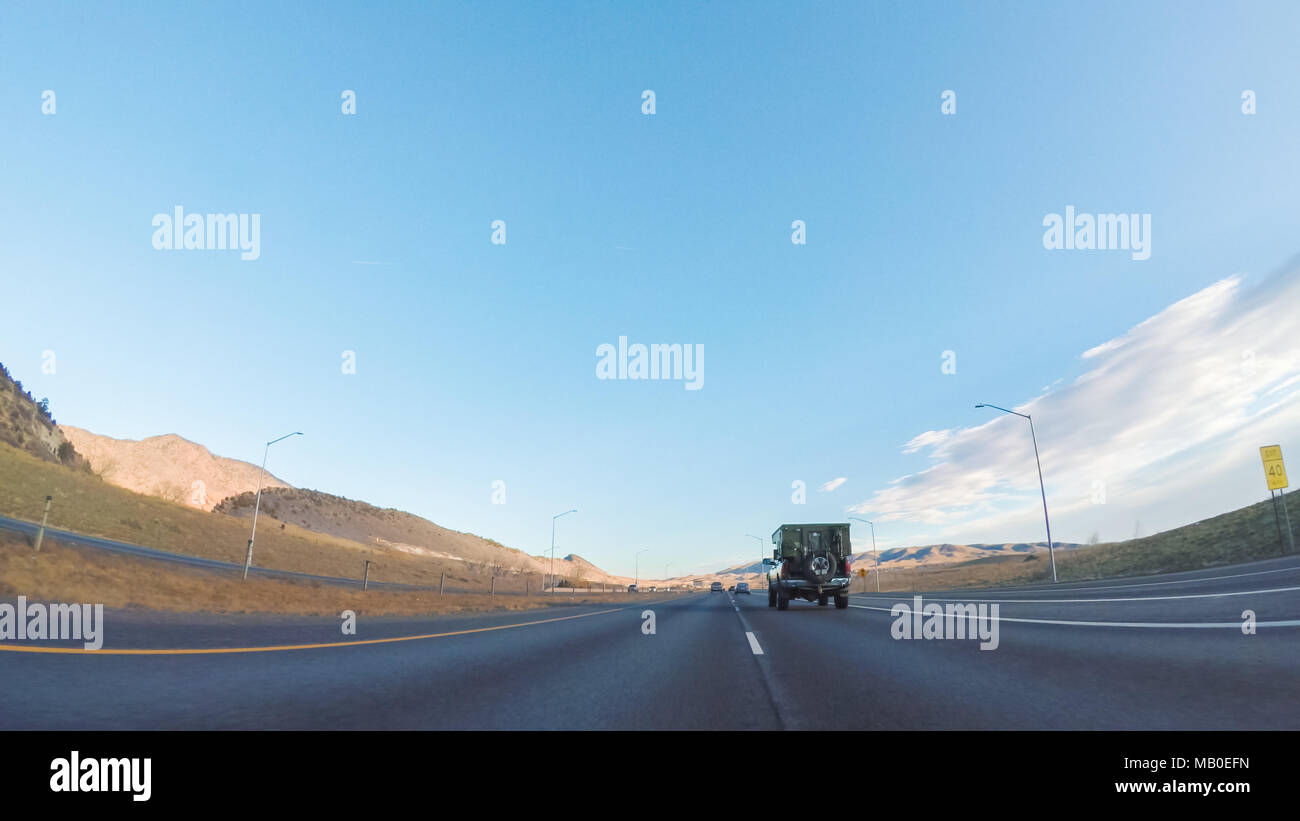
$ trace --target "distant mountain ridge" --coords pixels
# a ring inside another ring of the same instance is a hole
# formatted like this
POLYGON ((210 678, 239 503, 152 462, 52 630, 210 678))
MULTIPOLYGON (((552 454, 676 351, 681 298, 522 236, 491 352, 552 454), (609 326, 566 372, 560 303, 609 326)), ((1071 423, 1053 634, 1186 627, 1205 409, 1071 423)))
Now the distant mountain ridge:
MULTIPOLYGON (((69 442, 65 449, 108 482, 119 487, 207 511, 236 516, 251 516, 262 472, 260 466, 211 453, 206 447, 173 433, 138 440, 116 439, 67 425, 56 427, 50 422, 49 442, 69 442)), ((262 483, 261 516, 318 533, 410 555, 455 560, 481 570, 549 574, 552 566, 549 557, 532 556, 493 540, 444 528, 416 515, 318 491, 297 488, 267 472, 262 483)), ((631 580, 611 575, 577 555, 555 557, 554 572, 558 579, 580 579, 595 583, 623 584, 631 580)), ((44 439, 29 438, 46 458, 57 460, 44 439)))
MULTIPOLYGON (((1045 542, 953 544, 949 543, 888 549, 879 551, 879 560, 882 567, 909 567, 971 561, 1000 556, 1046 552, 1047 546, 1045 542)), ((873 561, 873 552, 868 550, 854 554, 854 564, 873 561)), ((1052 540, 1056 550, 1072 550, 1082 546, 1077 543, 1066 543, 1052 540)))
MULTIPOLYGON (((878 559, 882 571, 962 563, 1013 555, 1028 555, 1048 552, 1045 542, 953 544, 948 543, 879 550, 878 559)), ((731 584, 737 581, 753 582, 760 579, 763 571, 760 561, 731 566, 710 574, 699 574, 682 577, 682 581, 691 582, 717 579, 731 584)), ((852 554, 851 560, 855 569, 872 569, 877 557, 870 549, 852 554)), ((1056 550, 1072 550, 1085 546, 1077 543, 1066 543, 1052 540, 1056 550)))
MULTIPOLYGON (((315 490, 275 486, 262 492, 261 515, 310 530, 369 545, 376 545, 411 554, 459 560, 485 569, 504 572, 550 573, 550 557, 532 556, 522 551, 476 535, 448 529, 408 512, 377 506, 315 490)), ((562 578, 581 578, 591 582, 622 583, 628 580, 607 573, 579 556, 570 555, 555 558, 555 575, 562 578)), ((214 508, 216 512, 239 516, 252 516, 256 495, 251 491, 224 499, 214 508)))

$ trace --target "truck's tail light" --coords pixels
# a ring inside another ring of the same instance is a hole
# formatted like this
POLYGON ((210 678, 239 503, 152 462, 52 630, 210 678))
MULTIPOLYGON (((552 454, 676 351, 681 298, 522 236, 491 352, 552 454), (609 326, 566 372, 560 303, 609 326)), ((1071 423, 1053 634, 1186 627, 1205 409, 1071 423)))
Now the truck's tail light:
POLYGON ((844 561, 845 568, 845 572, 846 576, 851 575, 852 573, 851 559, 846 557, 844 561))

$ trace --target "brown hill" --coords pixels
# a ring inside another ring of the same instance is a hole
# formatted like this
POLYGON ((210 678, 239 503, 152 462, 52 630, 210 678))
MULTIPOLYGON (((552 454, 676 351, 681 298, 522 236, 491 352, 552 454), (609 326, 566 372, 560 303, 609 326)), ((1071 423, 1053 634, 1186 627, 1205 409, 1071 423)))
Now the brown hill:
MULTIPOLYGON (((257 489, 261 466, 212 454, 207 448, 174 434, 151 437, 139 441, 112 438, 65 425, 59 428, 62 434, 89 463, 92 470, 108 482, 127 489, 205 510, 212 510, 221 499, 257 489)), ((289 487, 286 483, 267 472, 265 479, 266 487, 289 487)))
MULTIPOLYGON (((1047 553, 1046 542, 1029 543, 969 544, 938 544, 879 550, 878 559, 882 571, 911 569, 963 564, 1002 557, 1043 555, 1047 553)), ((761 581, 763 568, 759 562, 747 562, 711 573, 686 576, 673 580, 688 583, 722 581, 728 586, 738 581, 748 581, 751 585, 761 581)), ((871 550, 852 554, 853 568, 871 570, 875 565, 876 557, 871 550)), ((1084 546, 1077 543, 1064 543, 1053 540, 1059 561, 1063 551, 1073 551, 1084 546)))
MULTIPOLYGON (((404 560, 433 559, 430 566, 454 562, 471 574, 510 573, 549 574, 553 567, 548 557, 532 556, 489 539, 444 528, 412 514, 310 490, 298 490, 267 472, 263 480, 261 466, 215 455, 205 447, 173 433, 136 441, 99 435, 77 427, 57 425, 44 401, 36 401, 0 364, 0 441, 47 462, 81 467, 120 488, 200 510, 242 516, 251 515, 259 480, 263 487, 262 514, 280 522, 360 546, 392 552, 404 560)), ((554 573, 560 581, 617 584, 631 581, 606 573, 580 557, 571 554, 554 560, 554 573)))
POLYGON ((47 400, 36 400, 15 380, 11 377, 6 367, 0 363, 0 441, 46 461, 76 466, 82 463, 75 446, 68 442, 57 426, 48 409, 47 400))
MULTIPOLYGON (((263 489, 260 515, 315 532, 417 556, 463 561, 470 569, 507 573, 550 573, 550 558, 531 556, 522 551, 476 535, 447 529, 413 514, 390 508, 380 508, 367 503, 313 490, 284 487, 263 489)), ((621 577, 611 576, 580 557, 571 554, 563 558, 556 556, 554 573, 560 578, 610 583, 625 582, 621 577)), ((256 495, 249 491, 222 500, 215 508, 216 512, 239 516, 252 516, 256 495)))

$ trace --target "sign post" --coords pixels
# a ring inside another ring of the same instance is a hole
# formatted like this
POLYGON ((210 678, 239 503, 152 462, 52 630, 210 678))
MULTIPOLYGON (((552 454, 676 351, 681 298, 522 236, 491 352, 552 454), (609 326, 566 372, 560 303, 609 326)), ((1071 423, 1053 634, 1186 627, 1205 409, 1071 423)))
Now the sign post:
MULTIPOLYGON (((1283 515, 1285 519, 1287 528, 1287 538, 1291 551, 1295 552, 1295 547, 1293 534, 1286 505, 1285 490, 1288 486, 1288 482, 1281 450, 1279 445, 1261 447, 1260 451, 1270 495, 1274 502, 1275 518, 1276 514, 1277 496, 1281 496, 1283 515), (1278 492, 1276 497, 1274 491, 1278 492)), ((1279 539, 1281 534, 1279 524, 1279 539)))

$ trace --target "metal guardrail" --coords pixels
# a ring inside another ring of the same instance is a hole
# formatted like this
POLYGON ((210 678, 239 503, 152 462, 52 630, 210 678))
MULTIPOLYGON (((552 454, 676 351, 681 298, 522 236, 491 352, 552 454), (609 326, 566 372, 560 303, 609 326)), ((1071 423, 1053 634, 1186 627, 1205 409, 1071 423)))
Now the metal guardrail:
MULTIPOLYGON (((441 594, 471 594, 511 596, 552 595, 551 590, 539 582, 522 590, 503 589, 495 582, 503 579, 516 579, 518 576, 498 576, 494 582, 482 588, 448 584, 445 575, 439 585, 426 585, 368 580, 365 575, 355 578, 338 577, 254 566, 249 569, 249 573, 266 577, 319 582, 339 586, 416 591, 437 591, 441 594)), ((209 570, 243 572, 243 564, 170 552, 119 541, 47 527, 42 528, 46 538, 80 546, 106 550, 151 560, 171 562, 209 570)), ((35 537, 42 529, 40 524, 23 520, 0 516, 0 529, 35 537)), ((609 583, 603 592, 599 587, 577 589, 582 595, 626 592, 625 586, 609 583)), ((557 587, 553 594, 559 596, 573 596, 576 592, 568 588, 557 587)))

